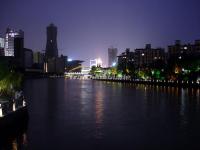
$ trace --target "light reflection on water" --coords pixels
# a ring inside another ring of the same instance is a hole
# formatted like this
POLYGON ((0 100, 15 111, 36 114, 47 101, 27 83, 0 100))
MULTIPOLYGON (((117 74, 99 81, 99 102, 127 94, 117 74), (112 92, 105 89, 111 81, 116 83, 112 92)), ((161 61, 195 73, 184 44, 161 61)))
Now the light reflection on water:
POLYGON ((100 130, 102 130, 103 120, 103 116, 104 106, 103 101, 104 97, 103 99, 103 94, 102 90, 98 90, 97 92, 96 90, 95 97, 95 110, 96 126, 96 133, 95 135, 97 139, 101 138, 103 136, 103 132, 100 130))
POLYGON ((103 82, 84 80, 44 79, 38 80, 30 80, 25 83, 25 92, 29 100, 29 113, 30 117, 29 126, 26 139, 24 145, 28 145, 29 149, 33 150, 37 149, 59 149, 58 146, 67 149, 96 149, 95 145, 99 146, 99 149, 104 149, 108 147, 111 149, 116 148, 127 149, 131 147, 133 149, 150 149, 163 148, 161 145, 169 149, 176 148, 181 148, 190 145, 198 147, 198 142, 192 137, 200 138, 200 121, 199 117, 200 113, 200 93, 199 89, 189 89, 170 87, 161 87, 157 86, 127 83, 129 84, 109 82, 103 82), (41 141, 38 137, 44 140, 41 141))
POLYGON ((28 143, 27 134, 25 133, 21 133, 16 136, 12 135, 10 135, 10 136, 3 140, 4 141, 2 144, 0 144, 0 149, 3 150, 28 150, 28 143), (4 142, 5 139, 6 140, 6 142, 5 140, 4 142))
POLYGON ((28 146, 28 142, 26 133, 21 134, 18 138, 15 138, 12 142, 12 150, 27 150, 28 149, 27 144, 28 146))

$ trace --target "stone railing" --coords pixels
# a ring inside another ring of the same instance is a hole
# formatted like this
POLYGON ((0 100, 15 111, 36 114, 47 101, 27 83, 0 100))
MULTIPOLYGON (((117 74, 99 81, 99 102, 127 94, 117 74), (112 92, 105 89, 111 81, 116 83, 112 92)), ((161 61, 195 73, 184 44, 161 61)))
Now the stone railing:
POLYGON ((2 99, 0 99, 0 117, 2 117, 8 115, 8 114, 18 110, 19 109, 26 106, 26 104, 25 100, 23 96, 21 96, 16 99, 10 100, 10 101, 2 99))

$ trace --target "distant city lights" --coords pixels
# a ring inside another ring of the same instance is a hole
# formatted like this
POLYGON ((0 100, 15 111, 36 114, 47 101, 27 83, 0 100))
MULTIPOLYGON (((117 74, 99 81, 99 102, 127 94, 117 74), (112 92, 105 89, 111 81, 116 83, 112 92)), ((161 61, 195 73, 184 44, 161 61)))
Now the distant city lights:
POLYGON ((114 68, 116 66, 116 62, 113 62, 112 65, 114 68))
POLYGON ((97 64, 98 66, 102 66, 102 62, 101 58, 98 58, 97 60, 97 64))
POLYGON ((73 60, 70 58, 69 57, 68 62, 71 62, 73 60))
POLYGON ((100 66, 101 68, 103 63, 101 58, 96 58, 98 59, 90 60, 90 68, 93 66, 97 67, 100 66))

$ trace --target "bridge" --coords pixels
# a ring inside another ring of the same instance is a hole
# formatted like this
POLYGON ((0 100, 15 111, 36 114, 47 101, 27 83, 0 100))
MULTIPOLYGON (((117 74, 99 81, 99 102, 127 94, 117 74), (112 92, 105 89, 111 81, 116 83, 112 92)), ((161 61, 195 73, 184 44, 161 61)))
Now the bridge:
POLYGON ((64 73, 65 77, 75 79, 86 79, 91 77, 91 75, 89 75, 90 69, 90 67, 85 67, 80 66, 76 67, 70 70, 69 71, 64 73), (80 69, 81 67, 81 72, 74 72, 74 70, 80 69))

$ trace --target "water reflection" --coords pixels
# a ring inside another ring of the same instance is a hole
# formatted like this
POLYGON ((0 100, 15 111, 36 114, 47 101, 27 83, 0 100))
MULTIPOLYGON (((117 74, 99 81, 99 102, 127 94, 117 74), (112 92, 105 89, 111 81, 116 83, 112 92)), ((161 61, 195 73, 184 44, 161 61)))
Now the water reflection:
POLYGON ((1 150, 28 150, 28 143, 26 131, 25 133, 21 133, 17 135, 9 135, 8 137, 4 136, 4 139, 2 139, 0 147, 1 150))
POLYGON ((187 105, 186 100, 186 96, 187 96, 184 89, 182 87, 181 91, 181 95, 180 99, 181 97, 180 102, 180 115, 181 117, 180 121, 180 125, 182 128, 186 128, 188 122, 186 108, 186 103, 187 105))
POLYGON ((19 136, 15 139, 13 140, 12 145, 12 150, 24 150, 28 149, 27 145, 28 147, 27 143, 28 144, 27 136, 26 133, 23 133, 23 134, 19 136))
MULTIPOLYGON (((162 87, 150 85, 125 84, 110 82, 102 82, 87 80, 66 80, 62 79, 48 80, 43 80, 27 81, 26 88, 29 96, 30 116, 30 123, 28 133, 29 143, 25 140, 21 140, 21 142, 26 141, 23 145, 27 145, 32 150, 47 149, 49 150, 62 148, 65 149, 95 149, 101 144, 101 149, 146 149, 159 149, 163 149, 163 145, 168 149, 178 149, 186 144, 197 146, 199 148, 195 140, 200 138, 200 108, 200 101, 199 89, 187 89, 171 87, 162 87), (33 82, 35 84, 29 84, 33 82), (32 91, 29 90, 31 87, 32 91)), ((13 139, 14 148, 19 147, 17 138, 13 139)))
POLYGON ((104 111, 103 113, 104 109, 104 88, 103 90, 102 85, 99 85, 99 87, 100 89, 95 92, 95 118, 96 122, 95 120, 96 126, 95 136, 97 139, 101 139, 103 135, 102 129, 103 125, 103 115, 104 111))

